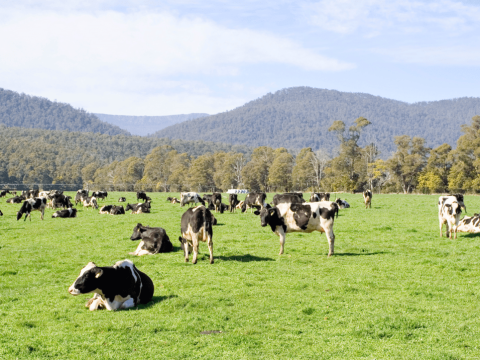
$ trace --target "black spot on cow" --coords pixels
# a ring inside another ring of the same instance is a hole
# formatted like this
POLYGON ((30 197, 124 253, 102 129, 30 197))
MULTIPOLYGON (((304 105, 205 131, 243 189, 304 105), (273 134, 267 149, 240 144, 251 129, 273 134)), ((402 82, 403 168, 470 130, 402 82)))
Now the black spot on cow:
POLYGON ((303 230, 306 230, 308 226, 308 223, 312 214, 312 212, 310 206, 297 203, 295 203, 290 206, 290 210, 294 213, 293 217, 297 226, 303 230))

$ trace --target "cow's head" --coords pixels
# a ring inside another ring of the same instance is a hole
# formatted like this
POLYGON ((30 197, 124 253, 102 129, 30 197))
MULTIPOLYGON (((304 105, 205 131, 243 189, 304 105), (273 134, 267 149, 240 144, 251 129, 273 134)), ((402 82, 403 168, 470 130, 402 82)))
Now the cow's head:
POLYGON ((97 290, 101 282, 101 277, 103 274, 103 270, 95 265, 96 264, 92 262, 90 262, 81 270, 80 274, 73 284, 70 286, 68 290, 71 295, 76 295, 89 293, 97 290))
POLYGON ((132 210, 133 210, 133 206, 131 204, 127 204, 126 208, 125 206, 125 211, 132 210))
POLYGON ((134 227, 133 232, 133 233, 130 239, 133 241, 135 240, 139 240, 143 237, 141 235, 146 229, 141 225, 143 224, 139 223, 134 227))
POLYGON ((268 225, 277 218, 278 218, 277 210, 276 206, 272 208, 268 209, 267 208, 263 208, 259 211, 260 210, 256 210, 254 213, 255 215, 259 215, 261 220, 261 226, 264 227, 268 225))
MULTIPOLYGON (((17 213, 17 221, 20 220, 23 214, 27 213, 27 209, 28 205, 29 205, 27 201, 25 201, 20 209, 17 213)), ((25 217, 25 221, 26 219, 28 215, 26 215, 25 217)))
POLYGON ((445 204, 445 206, 449 215, 457 215, 461 214, 461 207, 456 200, 451 203, 447 204, 445 204))

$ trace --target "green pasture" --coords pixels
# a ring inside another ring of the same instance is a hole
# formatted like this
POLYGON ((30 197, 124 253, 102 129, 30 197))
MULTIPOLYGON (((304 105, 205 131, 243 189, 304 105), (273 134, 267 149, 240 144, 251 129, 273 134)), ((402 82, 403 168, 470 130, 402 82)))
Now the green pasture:
MULTIPOLYGON (((0 359, 184 359, 480 359, 480 237, 461 233, 456 241, 439 237, 436 196, 398 195, 374 195, 371 209, 364 209, 361 195, 345 195, 352 208, 341 210, 335 222, 335 256, 327 258, 328 248, 325 234, 287 234, 284 256, 279 256, 279 238, 268 228, 261 228, 259 218, 250 213, 216 214, 219 225, 214 227, 214 265, 209 265, 207 244, 200 244, 200 256, 197 264, 185 263, 179 246, 180 218, 185 209, 165 201, 166 197, 179 194, 152 193, 152 214, 115 216, 99 215, 97 211, 80 209, 76 219, 51 219, 52 210, 47 210, 45 220, 41 221, 39 212, 32 213, 32 221, 15 221, 19 204, 7 204, 1 198, 0 209, 5 214, 0 219, 0 359), (109 266, 122 259, 131 259, 139 269, 149 275, 155 284, 155 296, 150 304, 126 311, 110 312, 104 310, 91 312, 84 305, 91 295, 71 296, 67 291, 83 266, 92 261, 101 266, 109 266), (175 247, 175 252, 137 258, 129 255, 139 243, 129 240, 136 223, 165 228, 175 247)), ((469 214, 480 211, 480 197, 467 196, 465 200, 469 214)), ((98 204, 113 204, 123 193, 110 193, 109 199, 98 204)), ((134 203, 135 194, 127 193, 127 200, 134 203)))

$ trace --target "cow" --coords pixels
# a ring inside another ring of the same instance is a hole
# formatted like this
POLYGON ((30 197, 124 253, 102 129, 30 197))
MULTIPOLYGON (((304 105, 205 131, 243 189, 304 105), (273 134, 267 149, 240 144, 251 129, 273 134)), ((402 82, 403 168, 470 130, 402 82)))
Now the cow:
POLYGON ((454 198, 463 209, 467 212, 466 207, 464 203, 464 195, 462 194, 450 194, 446 196, 440 196, 439 199, 439 205, 445 201, 450 198, 452 199, 454 198))
POLYGON ((100 207, 99 214, 110 214, 111 211, 114 206, 115 205, 104 205, 104 207, 103 205, 101 209, 100 207))
POLYGON ((148 203, 127 204, 126 208, 125 206, 125 211, 132 210, 132 214, 150 213, 150 203, 146 202, 148 203))
POLYGON ((75 197, 75 205, 77 205, 79 203, 83 203, 86 198, 88 198, 89 195, 89 191, 87 190, 78 190, 75 197))
POLYGON ((199 246, 199 241, 207 242, 210 255, 210 264, 214 264, 213 253, 213 229, 212 227, 214 220, 213 214, 203 205, 201 205, 196 207, 190 208, 182 215, 181 222, 181 232, 182 236, 179 239, 185 258, 185 262, 188 262, 189 256, 189 252, 193 251, 193 256, 192 263, 196 265, 199 246))
POLYGON ((7 192, 9 194, 11 194, 9 190, 2 190, 0 193, 0 198, 2 197, 6 197, 7 192))
POLYGON ((87 211, 89 207, 92 207, 94 209, 98 209, 98 204, 95 197, 93 196, 89 197, 84 198, 83 203, 83 207, 87 207, 87 211))
POLYGON ((340 209, 350 208, 350 204, 345 200, 341 200, 340 198, 337 198, 335 201, 340 209))
POLYGON ((6 200, 6 203, 17 204, 22 203, 22 201, 26 200, 25 196, 21 195, 22 196, 15 196, 6 200))
POLYGON ((137 199, 137 201, 141 199, 142 200, 145 202, 148 198, 145 192, 141 191, 136 193, 137 199))
POLYGON ((12 191, 10 192, 12 196, 17 196, 17 191, 12 191))
POLYGON ((118 202, 126 202, 126 198, 124 197, 120 197, 118 200, 118 202))
POLYGON ((236 206, 235 208, 238 209, 240 209, 240 211, 243 207, 244 201, 240 201, 236 206))
POLYGON ((172 197, 170 202, 173 204, 180 203, 180 202, 176 197, 172 197))
POLYGON ((205 202, 210 203, 211 201, 212 195, 214 194, 204 194, 202 198, 205 202))
POLYGON ((371 202, 373 194, 372 193, 369 189, 368 189, 363 192, 363 196, 365 205, 365 208, 371 208, 371 202))
POLYGON ((329 257, 334 254, 334 244, 335 236, 333 231, 334 219, 335 213, 338 219, 338 206, 335 202, 325 201, 320 202, 302 204, 298 203, 282 203, 270 209, 264 208, 253 213, 260 216, 262 227, 270 226, 271 230, 280 237, 280 250, 279 255, 284 254, 284 249, 286 234, 292 232, 297 232, 310 233, 314 231, 325 232, 329 245, 329 257))
POLYGON ((96 197, 97 199, 101 199, 103 200, 108 197, 108 192, 104 191, 97 191, 92 193, 92 196, 96 197))
POLYGON ((173 251, 173 246, 166 232, 163 228, 157 227, 153 227, 143 226, 140 222, 134 227, 132 236, 129 238, 133 241, 137 240, 141 240, 135 252, 128 254, 137 256, 148 255, 152 255, 160 253, 165 253, 173 251))
POLYGON ((222 205, 222 197, 221 193, 215 192, 214 194, 213 192, 211 199, 211 203, 214 207, 216 213, 218 212, 223 213, 221 203, 222 205))
POLYGON ((39 190, 37 189, 35 190, 30 190, 22 191, 22 195, 24 195, 26 199, 30 198, 33 199, 38 197, 39 195, 39 190))
POLYGON ((54 194, 52 199, 51 202, 51 206, 53 209, 61 207, 65 208, 63 209, 71 208, 73 205, 70 200, 71 198, 72 197, 61 194, 54 194))
POLYGON ((234 212, 236 211, 236 207, 239 203, 238 196, 237 194, 229 194, 229 200, 230 212, 234 212))
POLYGON ((310 198, 310 202, 329 201, 330 199, 330 193, 326 193, 312 192, 310 198))
POLYGON ((25 200, 22 206, 18 212, 17 215, 17 222, 21 218, 23 214, 27 214, 25 216, 24 222, 28 216, 31 222, 31 212, 34 211, 40 211, 41 213, 41 220, 44 220, 44 214, 47 202, 47 199, 44 197, 39 197, 41 198, 29 199, 25 200))
POLYGON ((465 216, 459 223, 459 224, 456 229, 457 232, 479 233, 480 233, 480 215, 478 214, 473 214, 475 215, 471 217, 465 216))
POLYGON ((303 198, 302 194, 294 193, 286 193, 282 194, 278 194, 274 195, 272 202, 274 206, 275 206, 281 203, 305 203, 305 201, 303 198))
POLYGON ((75 218, 77 214, 77 209, 68 208, 68 209, 56 211, 57 212, 53 213, 52 218, 58 218, 56 217, 63 218, 75 218))
POLYGON ((194 192, 183 192, 185 193, 181 193, 181 199, 180 204, 182 207, 186 204, 194 204, 201 203, 204 207, 205 205, 205 201, 201 198, 199 194, 194 192))
POLYGON ((247 195, 245 200, 242 206, 242 213, 244 213, 248 208, 252 209, 254 207, 262 209, 265 207, 266 194, 264 193, 258 192, 260 193, 250 193, 247 195))
POLYGON ((443 236, 442 229, 444 224, 446 224, 446 236, 452 239, 452 231, 454 234, 454 238, 457 239, 457 227, 459 224, 461 213, 461 206, 457 200, 454 196, 450 196, 438 202, 439 212, 440 238, 443 236))
POLYGON ((124 205, 119 205, 121 206, 113 206, 111 210, 110 209, 110 214, 113 215, 120 215, 125 214, 125 210, 123 206, 124 205))
POLYGON ((81 294, 94 293, 94 297, 87 302, 86 306, 92 311, 103 308, 110 310, 115 310, 131 308, 141 304, 147 304, 152 300, 154 292, 154 285, 150 277, 138 270, 130 260, 124 260, 118 262, 111 267, 98 267, 94 262, 89 262, 81 271, 78 277, 68 290, 70 294, 75 296, 81 294))

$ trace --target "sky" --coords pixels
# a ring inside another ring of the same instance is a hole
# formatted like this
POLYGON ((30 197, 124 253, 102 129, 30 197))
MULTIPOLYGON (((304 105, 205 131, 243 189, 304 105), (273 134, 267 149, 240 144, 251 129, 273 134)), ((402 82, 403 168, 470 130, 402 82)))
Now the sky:
POLYGON ((463 97, 480 97, 480 1, 468 0, 318 0, 314 1, 264 0, 260 1, 196 0, 159 1, 149 0, 85 0, 81 1, 55 0, 0 0, 0 87, 65 103, 96 113, 127 115, 165 115, 195 113, 217 113, 233 109, 268 93, 290 87, 305 86, 351 92, 361 92, 412 103, 463 97))

